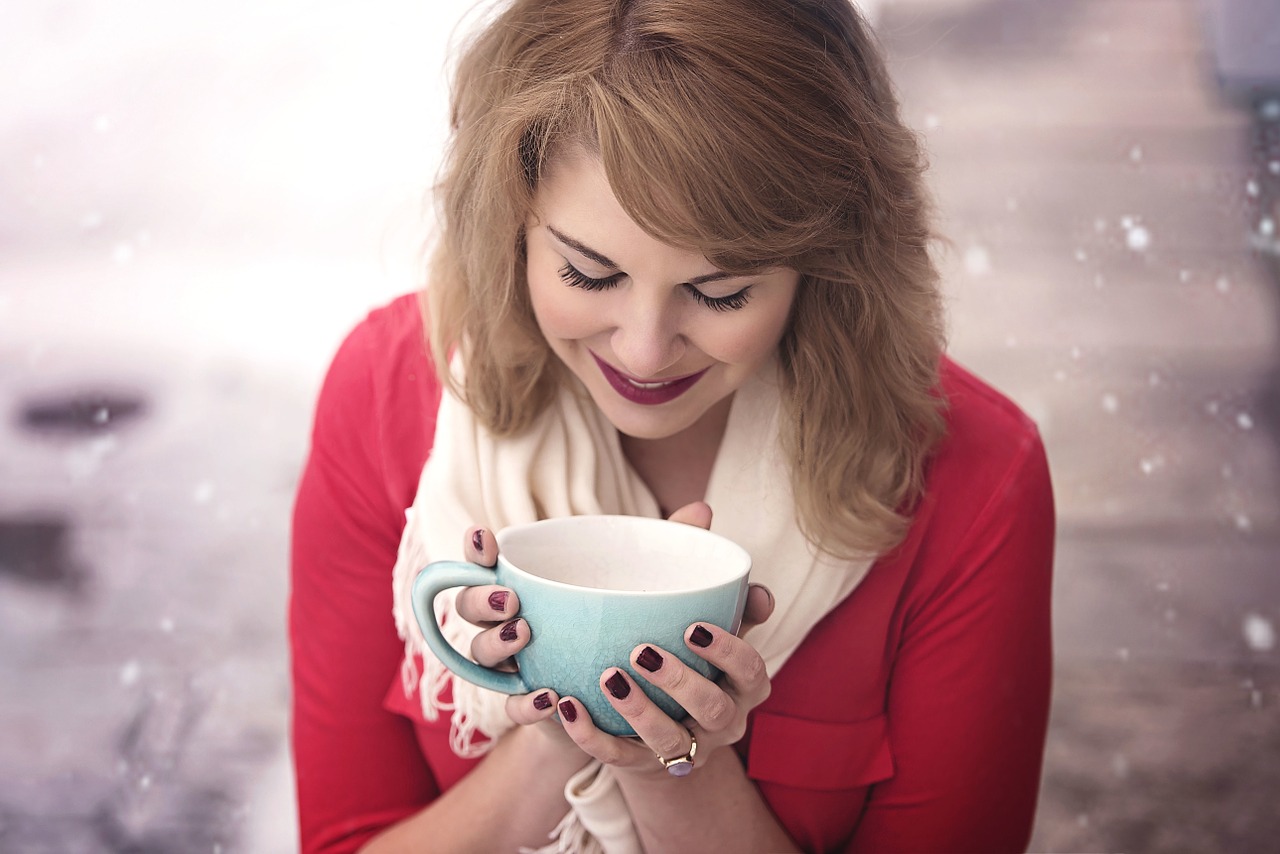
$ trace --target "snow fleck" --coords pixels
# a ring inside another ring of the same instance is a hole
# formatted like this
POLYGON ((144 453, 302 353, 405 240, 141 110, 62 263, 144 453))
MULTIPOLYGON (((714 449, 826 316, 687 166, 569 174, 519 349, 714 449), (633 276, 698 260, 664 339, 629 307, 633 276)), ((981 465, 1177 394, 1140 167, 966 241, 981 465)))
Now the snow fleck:
POLYGON ((1090 823, 1089 816, 1084 813, 1080 813, 1076 819, 1077 825, 1082 828, 1087 828, 1090 823))
POLYGON ((1005 346, 1011 349, 1016 348, 1017 344, 1017 337, 1011 333, 1006 335, 1005 342, 1005 346))
POLYGON ((1082 349, 1078 346, 1073 346, 1070 351, 1070 355, 1073 360, 1079 360, 1082 356, 1082 349))
POLYGON ((1274 627, 1270 620, 1256 613, 1248 613, 1242 623, 1242 631, 1247 644, 1251 650, 1261 652, 1271 651, 1275 647, 1276 635, 1274 627))
POLYGON ((1252 523, 1250 517, 1243 513, 1237 513, 1234 517, 1234 524, 1238 531, 1245 532, 1251 531, 1252 523))
POLYGON ((1088 260, 1087 252, 1082 248, 1077 248, 1074 253, 1074 257, 1076 261, 1082 263, 1088 260))
POLYGON ((971 246, 965 251, 964 264, 967 274, 976 277, 986 275, 991 271, 990 255, 984 247, 978 246, 971 246))
POLYGON ((1014 213, 1018 211, 1019 205, 1017 198, 1011 196, 1006 198, 1005 203, 1006 210, 1010 213, 1014 213))
POLYGON ((1055 381, 1060 382, 1064 382, 1067 378, 1067 374, 1065 370, 1059 369, 1054 371, 1053 377, 1055 381))
POLYGON ((1141 459, 1138 466, 1144 475, 1150 475, 1162 468, 1164 465, 1164 461, 1163 457, 1159 455, 1141 459))
POLYGON ((1107 219, 1099 217, 1094 220, 1094 229, 1096 233, 1100 234, 1106 231, 1107 227, 1107 219))
POLYGON ((1220 293, 1226 294, 1231 288, 1230 279, 1226 276, 1220 276, 1215 282, 1215 289, 1220 293))
POLYGON ((1265 237, 1270 237, 1274 235, 1276 231, 1276 225, 1274 220, 1270 217, 1263 217, 1258 224, 1258 230, 1259 234, 1265 237))
POLYGON ((1129 249, 1136 252, 1144 251, 1149 248, 1151 241, 1151 237, 1149 232, 1145 227, 1139 226, 1135 226, 1129 230, 1126 238, 1126 242, 1129 249))
POLYGON ((1258 109, 1259 115, 1266 121, 1275 121, 1280 120, 1280 99, 1272 98, 1262 103, 1258 109))
POLYGON ((152 779, 149 774, 144 774, 140 779, 138 784, 139 788, 145 791, 151 787, 152 779))
POLYGON ((1162 376, 1156 371, 1150 371, 1148 378, 1148 384, 1151 388, 1155 388, 1161 385, 1163 380, 1162 376))
POLYGON ((1223 464, 1220 470, 1221 477, 1228 480, 1233 477, 1233 467, 1229 464, 1223 464))
POLYGON ((1143 159, 1143 150, 1141 145, 1136 144, 1131 147, 1129 154, 1129 158, 1132 163, 1140 163, 1143 159))
POLYGON ((74 447, 64 456, 64 463, 70 477, 76 481, 85 480, 98 472, 106 458, 116 450, 117 440, 113 435, 104 435, 74 447))
POLYGON ((1211 416, 1218 415, 1220 408, 1219 402, 1215 400, 1210 400, 1205 405, 1205 412, 1211 416))
POLYGON ((94 211, 89 211, 81 219, 80 224, 82 229, 88 231, 94 230, 100 227, 103 222, 103 216, 100 212, 94 211))
POLYGON ((1117 649, 1117 656, 1121 661, 1125 661, 1127 662, 1130 658, 1130 652, 1129 648, 1125 647, 1121 647, 1117 649))
POLYGON ((1168 593, 1170 589, 1170 584, 1166 581, 1161 581, 1156 584, 1156 590, 1161 593, 1168 593))
POLYGON ((1136 224, 1135 220, 1133 216, 1126 215, 1121 218, 1120 223, 1121 227, 1125 230, 1131 230, 1136 224))
POLYGON ((1119 400, 1117 396, 1111 393, 1105 393, 1101 399, 1101 406, 1104 412, 1111 414, 1115 414, 1119 409, 1119 400))
POLYGON ((1273 160, 1268 162, 1268 171, 1274 175, 1280 175, 1280 160, 1273 160))
POLYGON ((1105 276, 1101 273, 1097 273, 1094 278, 1094 285, 1095 289, 1100 290, 1104 287, 1105 283, 1105 276))
POLYGON ((924 117, 924 125, 927 130, 934 130, 940 127, 941 123, 940 119, 936 114, 930 113, 924 117))
POLYGON ((1263 703, 1263 696, 1261 691, 1254 689, 1251 693, 1250 698, 1251 706, 1256 709, 1262 707, 1263 703))
POLYGON ((134 246, 128 242, 123 242, 116 245, 113 251, 113 260, 118 264, 125 264, 131 261, 135 254, 134 246))
POLYGON ((1260 188, 1258 182, 1252 178, 1247 181, 1245 186, 1246 194, 1251 198, 1257 198, 1260 193, 1260 188))
POLYGON ((1183 269, 1179 273, 1179 282, 1185 284, 1191 280, 1192 276, 1191 270, 1183 269))
POLYGON ((109 420, 110 416, 110 412, 108 408, 104 406, 99 406, 93 413, 92 420, 95 425, 105 425, 109 420))
POLYGON ((141 664, 135 659, 131 659, 120 669, 119 679, 122 686, 128 687, 137 683, 141 673, 141 664))
POLYGON ((1164 615, 1165 622, 1172 622, 1176 621, 1177 617, 1177 612, 1173 608, 1169 608, 1165 610, 1164 615))
POLYGON ((1111 765, 1112 771, 1117 778, 1123 779, 1127 777, 1129 772, 1129 764, 1127 758, 1122 754, 1117 754, 1113 755, 1111 765))
POLYGON ((1254 427, 1254 422, 1251 416, 1247 413, 1242 413, 1237 414, 1236 422, 1238 427, 1243 430, 1250 430, 1254 427))
POLYGON ((215 487, 213 483, 209 481, 201 481, 195 488, 192 495, 192 500, 198 504, 206 504, 211 501, 215 493, 215 487))
POLYGON ((159 623, 160 630, 166 633, 173 633, 175 626, 174 620, 170 617, 166 616, 161 619, 159 623))
POLYGON ((109 117, 105 115, 99 115, 95 118, 94 127, 95 131, 99 133, 105 133, 109 131, 111 127, 111 122, 109 117))

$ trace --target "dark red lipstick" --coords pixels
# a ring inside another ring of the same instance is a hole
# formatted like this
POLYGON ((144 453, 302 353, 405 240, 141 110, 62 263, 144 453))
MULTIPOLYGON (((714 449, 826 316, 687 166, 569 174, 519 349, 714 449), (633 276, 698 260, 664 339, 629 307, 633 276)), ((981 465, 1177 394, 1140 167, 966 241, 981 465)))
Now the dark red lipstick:
POLYGON ((642 381, 623 374, 592 352, 591 354, 596 361, 602 373, 616 392, 628 401, 643 405, 660 405, 676 399, 693 386, 708 371, 709 367, 689 375, 656 381, 642 381))

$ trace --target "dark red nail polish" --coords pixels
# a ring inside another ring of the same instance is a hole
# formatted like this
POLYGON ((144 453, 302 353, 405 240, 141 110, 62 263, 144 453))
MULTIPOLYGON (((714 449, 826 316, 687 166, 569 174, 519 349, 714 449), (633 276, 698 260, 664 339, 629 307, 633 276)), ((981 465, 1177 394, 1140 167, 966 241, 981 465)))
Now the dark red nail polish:
POLYGON ((639 666, 650 672, 655 672, 661 668, 663 663, 663 659, 661 655, 651 647, 647 646, 638 654, 636 661, 639 666))
POLYGON ((567 722, 572 723, 576 721, 577 717, 576 709, 570 701, 565 700, 560 702, 558 707, 561 715, 567 722))
POLYGON ((500 630, 499 636, 502 641, 507 642, 511 642, 517 640, 517 620, 512 620, 503 625, 500 630))
POLYGON ((551 707, 552 703, 548 693, 544 692, 539 694, 534 698, 533 703, 536 710, 545 710, 551 707))
POLYGON ((711 633, 701 625, 697 625, 690 634, 690 642, 699 647, 704 648, 708 647, 714 638, 711 633))
POLYGON ((625 699, 629 694, 631 690, 630 686, 620 671, 615 671, 606 681, 605 685, 609 692, 617 699, 625 699))
POLYGON ((472 544, 475 550, 479 553, 483 553, 484 545, 483 529, 477 529, 472 536, 472 544))
POLYGON ((495 591, 488 596, 488 603, 492 609, 500 612, 504 611, 509 595, 507 591, 495 591))

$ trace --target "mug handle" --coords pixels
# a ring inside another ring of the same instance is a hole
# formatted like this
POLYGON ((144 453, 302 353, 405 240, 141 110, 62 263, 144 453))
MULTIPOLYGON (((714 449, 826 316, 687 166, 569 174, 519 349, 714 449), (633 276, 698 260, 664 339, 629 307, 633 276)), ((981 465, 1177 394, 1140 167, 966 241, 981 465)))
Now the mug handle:
POLYGON ((510 695, 521 694, 529 691, 518 673, 498 671, 483 667, 464 657, 444 637, 435 617, 433 602, 439 593, 450 588, 491 584, 495 581, 493 570, 474 564, 455 561, 440 561, 429 564, 420 571, 414 582, 411 598, 415 615, 426 644, 441 662, 454 674, 480 687, 510 695))

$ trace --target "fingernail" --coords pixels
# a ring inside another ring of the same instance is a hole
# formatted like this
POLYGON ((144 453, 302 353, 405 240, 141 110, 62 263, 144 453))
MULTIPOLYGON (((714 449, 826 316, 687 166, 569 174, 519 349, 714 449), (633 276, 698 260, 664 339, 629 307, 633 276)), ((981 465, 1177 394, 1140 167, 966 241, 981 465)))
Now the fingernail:
POLYGON ((472 536, 472 544, 475 550, 479 553, 483 553, 484 545, 483 529, 477 529, 472 536))
POLYGON ((576 721, 577 713, 575 708, 571 701, 565 700, 560 702, 558 707, 561 715, 567 722, 572 723, 576 721))
POLYGON ((488 598, 488 603, 493 610, 501 612, 504 611, 509 595, 507 591, 497 591, 490 594, 488 598))
POLYGON ((690 636, 690 642, 699 647, 704 648, 708 647, 714 638, 711 633, 701 625, 696 625, 690 636))
POLYGON ((549 694, 545 692, 539 694, 534 698, 533 703, 535 709, 541 710, 545 710, 551 707, 552 703, 549 694))
POLYGON ((662 667, 663 659, 661 655, 651 647, 647 646, 637 655, 637 664, 641 667, 650 672, 655 672, 662 667))
POLYGON ((610 693, 617 699, 625 699, 629 694, 631 689, 629 684, 619 671, 616 670, 606 681, 606 687, 610 693))
POLYGON ((518 620, 511 620, 502 626, 499 636, 502 641, 507 642, 511 642, 517 640, 517 624, 518 620))

